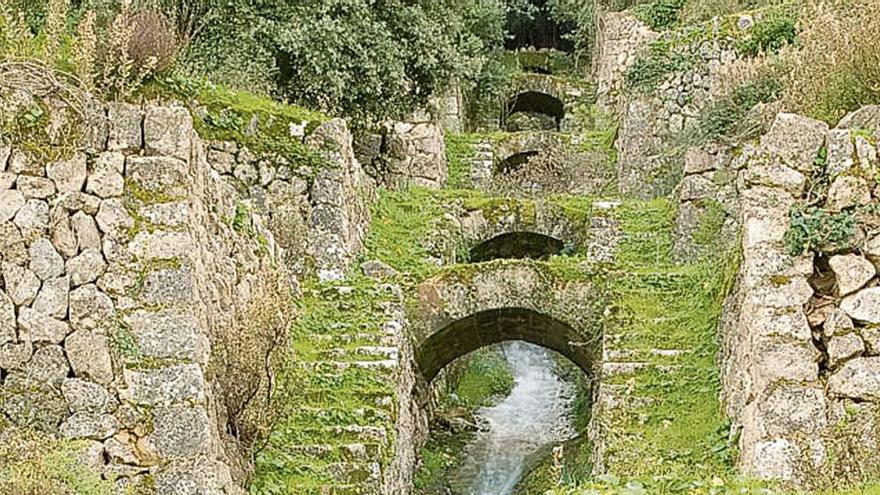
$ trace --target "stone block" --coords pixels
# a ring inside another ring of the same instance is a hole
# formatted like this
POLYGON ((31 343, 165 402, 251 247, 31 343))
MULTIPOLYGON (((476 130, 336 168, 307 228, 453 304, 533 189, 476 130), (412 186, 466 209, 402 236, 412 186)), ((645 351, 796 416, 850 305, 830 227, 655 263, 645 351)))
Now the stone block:
POLYGON ((93 382, 77 378, 67 378, 62 382, 61 391, 73 413, 82 412, 95 414, 112 413, 118 406, 118 401, 108 392, 106 388, 93 382))
POLYGON ((857 333, 854 332, 844 335, 832 337, 827 344, 828 364, 832 369, 836 368, 843 362, 854 357, 862 354, 865 350, 865 345, 857 333))
POLYGON ((79 248, 75 233, 71 227, 70 216, 66 209, 59 207, 55 207, 50 214, 50 219, 49 236, 54 247, 62 254, 65 259, 73 258, 79 252, 79 248))
POLYGON ((843 364, 828 380, 828 392, 835 397, 874 401, 880 400, 880 357, 863 357, 853 359, 843 364))
POLYGON ((151 406, 169 406, 175 404, 184 404, 203 403, 205 399, 205 380, 200 366, 196 364, 184 364, 157 368, 150 368, 136 369, 128 368, 123 371, 123 378, 126 388, 120 392, 122 398, 136 404, 151 406))
POLYGON ((188 111, 182 107, 150 107, 146 109, 144 124, 144 141, 146 151, 152 155, 163 155, 177 158, 184 161, 189 161, 191 155, 193 131, 192 118, 188 111))
POLYGON ((91 249, 100 251, 102 246, 101 243, 101 234, 94 219, 80 210, 71 217, 70 222, 71 227, 76 237, 76 241, 79 248, 84 250, 91 249))
POLYGON ((70 368, 62 347, 58 345, 47 345, 36 349, 32 357, 23 370, 27 376, 31 379, 41 383, 48 383, 55 387, 59 387, 70 372, 70 368))
POLYGON ((811 174, 819 149, 824 145, 828 131, 828 125, 823 122, 794 114, 786 113, 778 113, 769 130, 761 139, 761 148, 772 156, 782 159, 787 165, 804 174, 811 174))
POLYGON ((34 241, 38 237, 46 235, 49 227, 49 209, 48 205, 45 201, 36 199, 30 199, 19 209, 14 218, 13 222, 19 229, 23 238, 29 243, 34 241))
POLYGON ((850 208, 867 205, 871 203, 871 196, 869 187, 864 179, 857 177, 844 175, 835 179, 829 189, 826 207, 833 212, 838 212, 850 208))
POLYGON ((149 232, 143 231, 138 233, 128 246, 129 251, 138 258, 145 261, 180 259, 189 259, 195 252, 195 247, 191 236, 188 232, 160 231, 149 232))
POLYGON ((102 292, 93 284, 88 284, 73 290, 69 296, 69 309, 71 326, 76 330, 107 330, 111 328, 114 320, 114 306, 111 298, 102 292))
POLYGON ((149 438, 152 442, 163 459, 176 459, 192 457, 208 451, 211 437, 209 419, 204 409, 200 407, 173 406, 156 408, 154 418, 154 430, 149 438))
POLYGON ((25 205, 25 197, 20 190, 0 190, 0 223, 3 223, 13 219, 21 208, 25 205))
POLYGON ((64 274, 65 268, 64 260, 51 243, 48 238, 42 237, 33 242, 29 249, 30 262, 29 267, 31 271, 44 281, 64 274))
POLYGON ((119 424, 114 416, 107 414, 98 414, 86 412, 76 412, 64 421, 60 426, 59 431, 62 437, 72 439, 91 439, 99 441, 105 440, 113 436, 119 429, 119 424))
POLYGON ((86 183, 86 192, 105 199, 119 196, 123 193, 124 187, 124 182, 123 175, 125 163, 125 156, 119 152, 104 152, 96 157, 86 183))
POLYGON ((126 177, 131 180, 134 185, 145 192, 147 196, 153 196, 147 203, 158 203, 183 198, 187 196, 189 180, 188 171, 186 162, 171 157, 147 157, 131 156, 127 158, 126 171, 126 177))
POLYGON ((198 326, 198 320, 189 311, 173 310, 150 311, 140 310, 125 317, 125 321, 136 338, 140 352, 145 356, 162 359, 189 359, 204 363, 208 356, 208 342, 200 333, 198 326))
POLYGON ((839 296, 845 296, 857 291, 866 285, 876 274, 876 269, 872 263, 859 255, 850 254, 833 256, 829 259, 829 263, 837 281, 837 288, 839 296))
POLYGON ((840 302, 840 307, 848 316, 857 321, 874 324, 880 323, 880 287, 875 287, 862 290, 846 297, 840 302))
POLYGON ((6 262, 2 262, 3 279, 5 284, 7 294, 16 306, 27 306, 31 304, 35 298, 41 285, 39 278, 30 269, 6 262))
POLYGON ((145 278, 141 295, 143 302, 150 305, 160 305, 191 304, 195 302, 193 275, 190 268, 186 266, 178 268, 167 268, 150 272, 145 278))
POLYGON ((87 330, 79 330, 70 335, 65 342, 65 347, 67 355, 76 377, 90 379, 100 384, 107 385, 113 380, 113 369, 108 338, 103 334, 87 330))
POLYGON ((20 339, 35 343, 44 343, 61 344, 71 331, 68 323, 63 321, 57 320, 47 315, 38 312, 30 308, 21 308, 19 312, 18 321, 20 339))
POLYGON ((78 255, 67 261, 66 266, 66 270, 70 277, 72 286, 76 287, 94 282, 103 274, 107 267, 107 265, 100 250, 94 249, 85 249, 78 255))
POLYGON ((18 190, 22 192, 26 198, 41 199, 47 199, 56 193, 55 186, 52 180, 41 177, 30 176, 26 175, 20 175, 16 182, 18 190))
POLYGON ((139 107, 129 104, 121 102, 110 102, 108 105, 108 120, 109 124, 107 148, 112 151, 135 151, 140 150, 143 146, 143 122, 144 118, 143 113, 139 107))
POLYGON ((51 433, 57 432, 58 426, 68 415, 67 404, 57 387, 30 379, 25 374, 18 372, 13 372, 8 375, 0 388, 0 410, 18 426, 34 428, 40 431, 51 433))
POLYGON ((46 169, 47 175, 54 183, 56 189, 61 193, 81 192, 87 176, 87 159, 85 154, 78 152, 70 159, 53 162, 47 165, 46 169))

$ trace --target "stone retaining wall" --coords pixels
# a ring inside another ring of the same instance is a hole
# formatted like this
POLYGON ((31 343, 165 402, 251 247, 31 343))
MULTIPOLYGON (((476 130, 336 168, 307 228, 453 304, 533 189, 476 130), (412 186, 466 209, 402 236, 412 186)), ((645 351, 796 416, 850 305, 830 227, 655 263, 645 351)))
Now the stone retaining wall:
MULTIPOLYGON (((252 319, 256 298, 263 306, 289 309, 298 276, 313 271, 328 279, 344 272, 359 251, 369 217, 371 190, 351 151, 351 138, 342 120, 324 123, 306 141, 337 166, 321 170, 293 170, 290 164, 258 157, 232 143, 203 144, 193 131, 191 115, 183 107, 146 107, 112 103, 98 113, 105 116, 93 144, 47 164, 16 143, 0 146, 0 221, 2 231, 0 303, 0 410, 15 427, 36 429, 65 438, 89 440, 89 464, 123 491, 136 485, 163 495, 240 493, 246 463, 239 457, 237 442, 228 436, 229 403, 217 374, 228 363, 216 356, 230 332, 261 332, 252 319)), ((11 105, 34 104, 32 97, 18 94, 11 105)))

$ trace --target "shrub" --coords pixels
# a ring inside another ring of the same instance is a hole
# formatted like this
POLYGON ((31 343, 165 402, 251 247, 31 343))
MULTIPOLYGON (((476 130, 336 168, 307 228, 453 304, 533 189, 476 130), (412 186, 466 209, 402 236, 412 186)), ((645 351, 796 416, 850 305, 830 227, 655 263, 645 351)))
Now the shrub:
POLYGON ((734 90, 730 96, 720 99, 704 110, 700 115, 697 128, 701 138, 705 140, 727 135, 741 124, 745 116, 754 106, 760 103, 768 103, 777 99, 782 89, 781 85, 776 79, 768 78, 763 78, 755 81, 745 83, 734 90))
POLYGON ((632 11, 638 18, 654 30, 659 31, 665 30, 675 24, 679 17, 679 13, 685 4, 685 0, 653 0, 649 2, 638 6, 632 11))
POLYGON ((790 70, 785 82, 787 87, 783 99, 787 110, 804 114, 834 124, 846 113, 866 104, 880 103, 880 45, 877 41, 880 36, 880 3, 875 0, 835 0, 829 3, 811 3, 807 11, 801 18, 801 30, 796 47, 784 51, 783 58, 790 70))
POLYGON ((627 87, 644 92, 650 92, 670 73, 689 69, 694 63, 693 57, 679 53, 669 53, 664 51, 663 47, 657 45, 652 47, 652 51, 649 55, 638 58, 626 71, 624 76, 627 87))
POLYGON ((807 208, 794 208, 790 213, 791 224, 783 239, 791 256, 797 256, 810 251, 821 253, 832 252, 845 247, 853 236, 857 225, 857 217, 851 212, 831 213, 819 208, 811 207, 807 208))
POLYGON ((764 19, 759 20, 749 31, 747 35, 737 41, 735 45, 738 52, 748 55, 753 56, 763 53, 776 53, 784 46, 794 43, 797 37, 796 17, 791 13, 783 10, 769 15, 764 19))
POLYGON ((131 18, 132 31, 128 46, 128 56, 133 62, 135 69, 160 72, 167 69, 173 64, 179 49, 179 41, 172 22, 163 13, 155 11, 143 11, 134 14, 131 18))

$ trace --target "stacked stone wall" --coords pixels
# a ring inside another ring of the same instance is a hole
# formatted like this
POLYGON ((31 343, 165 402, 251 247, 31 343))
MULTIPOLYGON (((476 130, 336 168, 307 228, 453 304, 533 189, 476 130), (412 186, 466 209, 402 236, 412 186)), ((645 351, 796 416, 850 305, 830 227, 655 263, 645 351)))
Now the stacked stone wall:
MULTIPOLYGON (((203 143, 194 131, 191 115, 184 107, 96 104, 99 122, 73 123, 95 139, 57 159, 46 162, 19 142, 0 144, 0 227, 2 231, 0 303, 0 410, 13 428, 36 429, 62 438, 87 440, 89 465, 123 492, 135 486, 167 494, 239 493, 248 467, 237 439, 230 437, 230 405, 221 381, 228 362, 221 353, 230 334, 262 331, 252 319, 255 305, 278 308, 283 313, 267 316, 284 330, 299 277, 314 273, 330 279, 345 271, 360 250, 368 221, 372 189, 352 154, 351 137, 342 121, 325 122, 306 141, 333 165, 321 170, 298 169, 282 160, 259 157, 233 143, 203 143)), ((256 386, 264 390, 270 380, 265 362, 256 363, 256 386)), ((4 112, 38 102, 28 94, 12 97, 4 112)), ((257 355, 271 355, 271 344, 254 337, 257 355)))

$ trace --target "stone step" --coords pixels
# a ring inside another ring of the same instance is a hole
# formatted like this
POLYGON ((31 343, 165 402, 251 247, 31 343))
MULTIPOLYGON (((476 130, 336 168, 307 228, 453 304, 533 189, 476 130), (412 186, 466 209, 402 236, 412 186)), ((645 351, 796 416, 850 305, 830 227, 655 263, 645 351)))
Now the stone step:
POLYGON ((632 395, 630 389, 627 385, 601 384, 599 389, 597 401, 603 407, 609 409, 637 409, 655 404, 656 398, 632 395))
POLYGON ((342 426, 349 425, 353 423, 375 425, 372 423, 386 423, 393 420, 393 416, 392 412, 384 409, 369 407, 346 408, 334 407, 323 408, 308 406, 299 406, 293 414, 293 419, 299 420, 295 423, 304 424, 316 423, 325 426, 342 426))
POLYGON ((348 443, 339 445, 324 444, 316 445, 305 445, 297 446, 292 449, 291 454, 306 456, 313 459, 319 458, 326 462, 331 460, 345 462, 372 462, 381 461, 384 453, 384 446, 376 443, 348 443))

